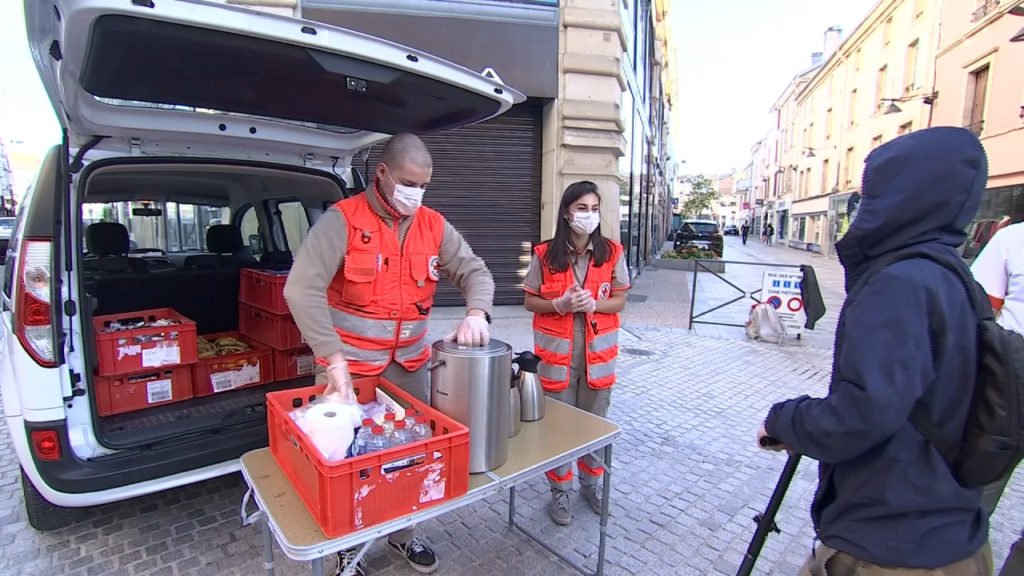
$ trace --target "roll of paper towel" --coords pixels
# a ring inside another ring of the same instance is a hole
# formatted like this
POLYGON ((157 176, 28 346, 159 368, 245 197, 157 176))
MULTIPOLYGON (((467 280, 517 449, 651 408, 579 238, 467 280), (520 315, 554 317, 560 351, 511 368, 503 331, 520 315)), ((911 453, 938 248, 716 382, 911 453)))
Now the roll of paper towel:
POLYGON ((322 403, 311 406, 302 418, 300 425, 313 442, 316 447, 328 461, 335 461, 343 459, 354 438, 354 430, 359 424, 360 409, 356 405, 340 403, 322 403))

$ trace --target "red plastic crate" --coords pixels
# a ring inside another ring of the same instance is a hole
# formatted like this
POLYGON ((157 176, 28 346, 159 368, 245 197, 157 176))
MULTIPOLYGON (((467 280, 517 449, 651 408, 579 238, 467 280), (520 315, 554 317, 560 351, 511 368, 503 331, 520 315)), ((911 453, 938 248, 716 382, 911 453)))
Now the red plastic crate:
POLYGON ((101 376, 113 376, 136 373, 162 367, 195 363, 198 355, 195 323, 170 308, 163 308, 93 317, 93 323, 98 361, 97 374, 101 376), (113 322, 128 323, 139 321, 153 322, 161 319, 173 319, 180 323, 170 326, 148 327, 110 332, 103 332, 113 322))
POLYGON ((371 376, 354 382, 359 402, 364 403, 375 400, 375 390, 378 385, 397 400, 414 407, 428 417, 434 434, 431 438, 391 449, 328 463, 290 416, 295 398, 305 402, 310 395, 323 393, 324 385, 267 393, 269 443, 272 454, 326 537, 335 538, 350 532, 373 526, 463 495, 467 492, 469 479, 469 432, 466 427, 417 400, 386 380, 371 376))
POLYGON ((179 402, 193 398, 192 368, 189 364, 163 368, 148 372, 112 377, 97 376, 93 379, 95 402, 99 416, 107 416, 146 409, 155 406, 179 402))
POLYGON ((288 275, 287 271, 258 270, 246 268, 241 270, 239 301, 275 314, 289 314, 290 310, 284 298, 283 291, 288 275))
POLYGON ((202 397, 241 388, 261 385, 272 382, 274 377, 273 351, 257 342, 233 332, 204 335, 206 339, 212 341, 222 337, 230 336, 239 339, 253 348, 236 354, 200 359, 194 364, 193 383, 195 396, 202 397))
POLYGON ((288 350, 303 346, 305 342, 298 328, 290 314, 275 314, 245 303, 239 303, 239 332, 244 335, 277 350, 288 350))
POLYGON ((311 349, 305 346, 288 350, 274 350, 275 381, 285 381, 295 379, 304 376, 312 375, 315 364, 315 357, 311 349))

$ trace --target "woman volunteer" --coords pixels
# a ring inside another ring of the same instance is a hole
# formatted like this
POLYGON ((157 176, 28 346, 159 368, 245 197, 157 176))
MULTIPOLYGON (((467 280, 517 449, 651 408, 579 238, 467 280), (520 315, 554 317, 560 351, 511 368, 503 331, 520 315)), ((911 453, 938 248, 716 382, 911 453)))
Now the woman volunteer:
MULTIPOLYGON (((600 199, 597 186, 588 180, 570 184, 563 194, 554 239, 537 246, 524 282, 526 308, 535 314, 533 324, 535 352, 541 361, 538 372, 545 391, 551 397, 602 417, 606 416, 609 407, 611 387, 615 381, 615 364, 618 351, 619 312, 623 311, 630 283, 622 245, 602 236, 600 230, 600 199)), ((572 485, 573 472, 571 463, 547 472, 552 493, 548 513, 557 525, 568 525, 571 520, 568 502, 568 491, 572 485)), ((601 513, 601 500, 596 486, 604 471, 600 460, 592 453, 577 460, 582 495, 595 513, 601 513)))

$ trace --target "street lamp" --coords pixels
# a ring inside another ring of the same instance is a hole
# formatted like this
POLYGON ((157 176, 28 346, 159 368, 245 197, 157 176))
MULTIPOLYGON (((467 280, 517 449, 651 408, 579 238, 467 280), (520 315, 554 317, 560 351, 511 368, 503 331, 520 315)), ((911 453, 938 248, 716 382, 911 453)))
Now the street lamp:
POLYGON ((896 114, 902 112, 902 110, 897 104, 897 102, 907 102, 920 97, 924 104, 929 106, 933 105, 938 96, 938 92, 933 92, 924 96, 918 95, 899 98, 883 98, 881 102, 889 102, 889 105, 883 114, 887 115, 896 114))

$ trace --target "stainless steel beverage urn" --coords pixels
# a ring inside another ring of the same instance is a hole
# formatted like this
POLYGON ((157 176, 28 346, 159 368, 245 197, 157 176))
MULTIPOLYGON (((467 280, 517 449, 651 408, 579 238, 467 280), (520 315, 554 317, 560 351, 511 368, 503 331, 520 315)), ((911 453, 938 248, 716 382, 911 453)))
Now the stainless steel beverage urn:
POLYGON ((487 345, 479 346, 462 345, 455 342, 437 341, 432 345, 431 380, 431 406, 468 427, 470 434, 469 473, 487 472, 501 466, 508 459, 508 442, 510 431, 510 382, 512 351, 510 344, 492 339, 487 345))
POLYGON ((516 385, 519 391, 521 408, 521 420, 527 422, 541 420, 544 416, 545 397, 542 385, 537 374, 540 360, 536 355, 528 350, 517 355, 513 363, 519 367, 516 385))

